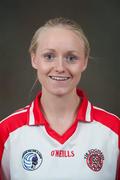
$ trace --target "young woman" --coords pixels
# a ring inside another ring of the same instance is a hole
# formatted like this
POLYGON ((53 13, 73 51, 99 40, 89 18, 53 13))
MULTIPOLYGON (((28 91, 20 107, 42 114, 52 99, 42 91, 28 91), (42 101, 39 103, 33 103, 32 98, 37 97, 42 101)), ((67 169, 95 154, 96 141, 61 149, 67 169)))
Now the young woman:
POLYGON ((88 41, 80 26, 70 19, 58 18, 50 20, 43 26, 38 29, 32 39, 29 51, 30 51, 32 67, 36 69, 38 81, 40 82, 42 88, 32 103, 24 108, 17 111, 5 119, 0 124, 0 150, 1 172, 1 180, 8 180, 60 180, 115 180, 117 173, 118 159, 120 147, 120 122, 118 117, 112 114, 94 106, 90 103, 85 95, 77 86, 81 78, 81 74, 85 71, 88 61, 90 48, 88 41))

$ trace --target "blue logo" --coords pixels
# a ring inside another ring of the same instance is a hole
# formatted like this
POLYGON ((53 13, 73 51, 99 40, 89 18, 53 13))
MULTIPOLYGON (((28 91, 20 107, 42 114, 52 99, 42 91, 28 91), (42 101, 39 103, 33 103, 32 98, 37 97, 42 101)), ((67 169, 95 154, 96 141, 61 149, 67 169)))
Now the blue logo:
POLYGON ((38 169, 42 163, 43 159, 41 154, 38 150, 32 149, 31 149, 24 151, 24 152, 22 156, 22 164, 24 169, 30 171, 32 171, 38 169))

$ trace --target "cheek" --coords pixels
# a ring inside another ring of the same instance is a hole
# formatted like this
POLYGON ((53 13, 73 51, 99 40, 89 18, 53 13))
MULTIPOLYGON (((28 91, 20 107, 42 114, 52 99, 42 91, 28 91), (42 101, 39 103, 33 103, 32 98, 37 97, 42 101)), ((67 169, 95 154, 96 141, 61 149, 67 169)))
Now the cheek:
POLYGON ((80 64, 75 67, 71 69, 71 71, 73 78, 73 82, 76 84, 78 84, 81 78, 81 75, 83 71, 81 64, 80 64))
POLYGON ((47 77, 49 73, 49 69, 48 65, 43 64, 45 63, 40 63, 37 69, 37 76, 40 83, 43 84, 47 82, 47 77))
POLYGON ((83 60, 79 62, 76 67, 76 74, 81 74, 86 68, 86 60, 83 60))
POLYGON ((38 80, 41 85, 45 84, 46 80, 45 76, 45 72, 44 74, 40 69, 38 70, 37 71, 37 76, 38 80))
POLYGON ((38 74, 42 74, 40 75, 45 74, 47 73, 49 69, 48 66, 43 63, 39 63, 38 66, 37 70, 38 74))
POLYGON ((80 64, 78 64, 72 67, 71 68, 71 72, 73 76, 80 76, 80 75, 82 72, 82 65, 80 64))

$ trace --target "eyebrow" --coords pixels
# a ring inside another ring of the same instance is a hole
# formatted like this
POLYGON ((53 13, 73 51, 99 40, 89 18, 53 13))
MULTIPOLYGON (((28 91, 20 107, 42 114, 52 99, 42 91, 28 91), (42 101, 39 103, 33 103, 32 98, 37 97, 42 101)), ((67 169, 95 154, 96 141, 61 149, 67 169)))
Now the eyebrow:
MULTIPOLYGON (((75 50, 68 50, 67 53, 81 53, 75 50)), ((56 50, 54 49, 48 48, 43 50, 45 51, 49 50, 48 51, 56 52, 56 50)))
POLYGON ((51 51, 56 52, 54 51, 56 50, 52 49, 46 48, 48 49, 44 49, 44 51, 49 51, 47 50, 51 51))

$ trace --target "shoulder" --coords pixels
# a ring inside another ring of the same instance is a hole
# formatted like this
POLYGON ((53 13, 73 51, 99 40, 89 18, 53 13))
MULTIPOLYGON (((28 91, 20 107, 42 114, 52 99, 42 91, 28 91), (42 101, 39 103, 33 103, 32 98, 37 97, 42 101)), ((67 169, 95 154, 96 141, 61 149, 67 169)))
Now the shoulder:
POLYGON ((0 122, 0 159, 1 161, 3 151, 4 149, 4 145, 8 139, 11 133, 15 132, 17 129, 22 127, 26 125, 27 125, 28 120, 29 116, 29 110, 30 106, 30 105, 23 108, 16 111, 1 121, 0 122))
POLYGON ((20 109, 16 111, 1 121, 0 122, 0 131, 3 135, 7 133, 8 134, 20 127, 26 124, 27 124, 28 118, 28 116, 29 106, 27 106, 25 107, 20 109))
POLYGON ((93 118, 96 122, 97 121, 102 124, 106 126, 112 130, 116 133, 120 135, 120 118, 114 114, 107 111, 101 108, 94 106, 93 107, 93 118))
POLYGON ((113 119, 120 120, 120 118, 114 114, 108 111, 107 111, 104 109, 94 106, 93 105, 94 112, 94 116, 98 118, 100 117, 107 118, 109 117, 111 119, 112 118, 113 119))

